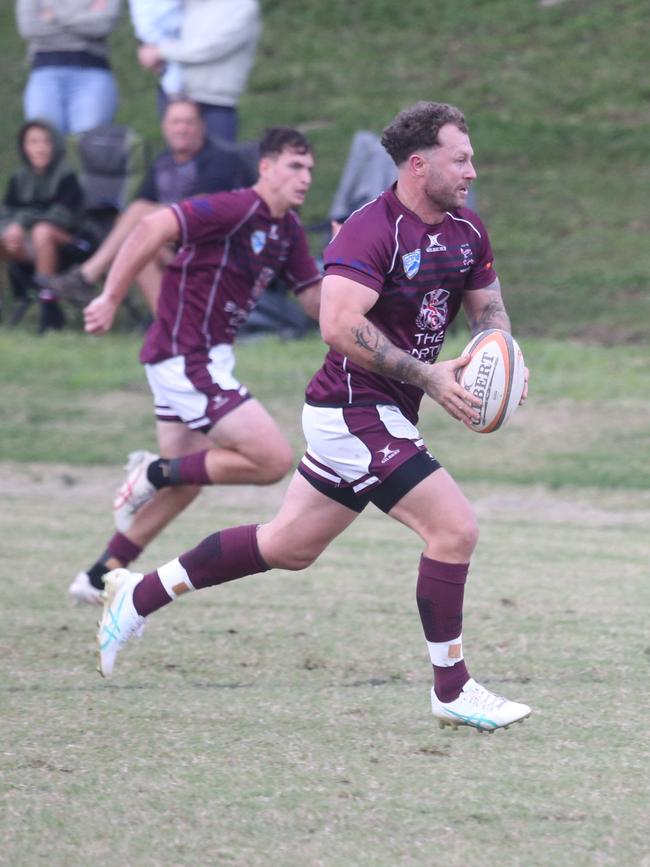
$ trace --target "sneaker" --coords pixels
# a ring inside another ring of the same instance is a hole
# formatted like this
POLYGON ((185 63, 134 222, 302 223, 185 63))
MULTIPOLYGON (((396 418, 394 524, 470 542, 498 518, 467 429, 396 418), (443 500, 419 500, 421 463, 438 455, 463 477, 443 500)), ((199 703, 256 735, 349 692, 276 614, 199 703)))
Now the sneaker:
POLYGON ((132 573, 125 569, 117 569, 108 573, 105 577, 106 588, 103 614, 97 635, 98 651, 98 671, 105 678, 111 677, 117 655, 129 638, 135 636, 140 638, 147 620, 138 614, 133 603, 133 590, 143 577, 141 573, 132 573))
POLYGON ((491 692, 470 678, 463 688, 458 698, 448 703, 440 702, 433 687, 431 693, 432 713, 439 721, 440 727, 450 726, 454 728, 464 725, 474 727, 480 732, 492 732, 499 728, 507 728, 515 722, 521 722, 530 715, 531 709, 526 705, 513 702, 491 692))
POLYGON ((68 589, 68 593, 71 600, 75 605, 83 604, 100 605, 103 603, 103 591, 92 585, 88 573, 81 571, 74 579, 68 589))
POLYGON ((95 284, 90 282, 84 277, 80 267, 76 266, 60 274, 49 278, 48 285, 55 296, 79 306, 84 307, 96 296, 95 284))
POLYGON ((125 467, 126 477, 116 494, 113 504, 114 523, 118 531, 122 533, 127 532, 131 526, 136 512, 154 496, 156 489, 147 478, 147 467, 154 461, 158 459, 157 455, 147 451, 136 451, 131 453, 125 467))

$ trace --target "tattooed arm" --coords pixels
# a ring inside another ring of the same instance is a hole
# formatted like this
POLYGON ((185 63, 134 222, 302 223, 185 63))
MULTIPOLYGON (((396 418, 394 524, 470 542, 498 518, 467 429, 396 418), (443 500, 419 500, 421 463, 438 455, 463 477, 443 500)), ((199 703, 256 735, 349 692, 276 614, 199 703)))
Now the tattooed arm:
MULTIPOLYGON (((484 330, 491 328, 498 328, 511 333, 511 324, 502 299, 500 283, 497 278, 493 283, 482 289, 469 291, 464 294, 463 305, 470 327, 473 336, 484 330)), ((528 393, 529 370, 526 366, 524 389, 520 403, 526 400, 528 393)))
POLYGON ((467 363, 467 359, 455 359, 433 365, 426 364, 392 343, 381 330, 368 319, 366 314, 377 301, 377 293, 359 283, 336 275, 324 277, 321 293, 320 324, 323 339, 331 347, 358 365, 388 378, 413 385, 421 389, 455 418, 469 424, 477 415, 471 406, 480 406, 480 402, 467 393, 456 381, 455 374, 457 369, 467 363))
POLYGON ((510 332, 511 330, 510 321, 502 299, 499 280, 495 279, 493 283, 481 289, 468 291, 463 295, 463 305, 468 321, 472 335, 475 335, 484 330, 491 328, 498 328, 510 332))

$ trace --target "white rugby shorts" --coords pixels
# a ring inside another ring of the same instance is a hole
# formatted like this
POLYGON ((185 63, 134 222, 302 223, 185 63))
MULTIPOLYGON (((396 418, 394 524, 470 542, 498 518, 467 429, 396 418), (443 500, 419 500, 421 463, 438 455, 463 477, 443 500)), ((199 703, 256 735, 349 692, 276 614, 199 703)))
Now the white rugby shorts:
POLYGON ((350 486, 356 495, 378 485, 401 465, 426 447, 418 429, 393 405, 346 407, 319 407, 306 404, 303 410, 303 429, 308 448, 300 464, 307 473, 335 486, 350 486))
POLYGON ((155 364, 145 364, 145 370, 154 401, 155 416, 158 420, 182 422, 191 429, 207 432, 224 416, 251 397, 250 393, 233 375, 235 360, 232 345, 220 344, 210 350, 209 357, 175 356, 155 364))

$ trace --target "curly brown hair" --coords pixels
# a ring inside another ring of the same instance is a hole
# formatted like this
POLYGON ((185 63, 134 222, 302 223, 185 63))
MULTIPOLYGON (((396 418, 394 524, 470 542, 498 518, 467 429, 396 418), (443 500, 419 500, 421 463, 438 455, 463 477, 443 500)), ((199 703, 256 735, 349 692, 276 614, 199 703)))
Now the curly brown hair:
POLYGON ((384 129, 381 140, 383 146, 398 167, 416 151, 434 147, 439 144, 438 135, 440 128, 447 124, 453 124, 462 132, 467 134, 469 130, 463 113, 456 107, 443 103, 421 101, 399 113, 391 123, 384 129))

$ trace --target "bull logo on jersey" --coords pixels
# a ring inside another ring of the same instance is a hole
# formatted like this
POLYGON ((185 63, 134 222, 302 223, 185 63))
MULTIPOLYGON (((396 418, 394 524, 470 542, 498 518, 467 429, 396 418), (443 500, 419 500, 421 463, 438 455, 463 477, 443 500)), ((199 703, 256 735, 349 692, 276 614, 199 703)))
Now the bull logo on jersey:
POLYGON ((447 289, 437 288, 426 293, 422 301, 419 313, 416 319, 416 326, 421 329, 433 331, 438 331, 446 325, 448 317, 448 306, 447 302, 450 293, 447 289))
POLYGON ((252 249, 255 255, 259 255, 264 248, 266 244, 266 232, 259 230, 252 232, 250 241, 252 249))
POLYGON ((419 271, 421 260, 421 253, 420 249, 418 249, 407 253, 402 256, 403 266, 406 277, 410 280, 414 278, 419 271))
POLYGON ((470 266, 474 264, 473 252, 470 244, 466 243, 460 244, 460 252, 463 258, 461 272, 462 273, 468 270, 470 266))
POLYGON ((274 270, 269 267, 263 267, 260 272, 253 286, 251 293, 252 297, 256 302, 271 282, 275 274, 274 270))

